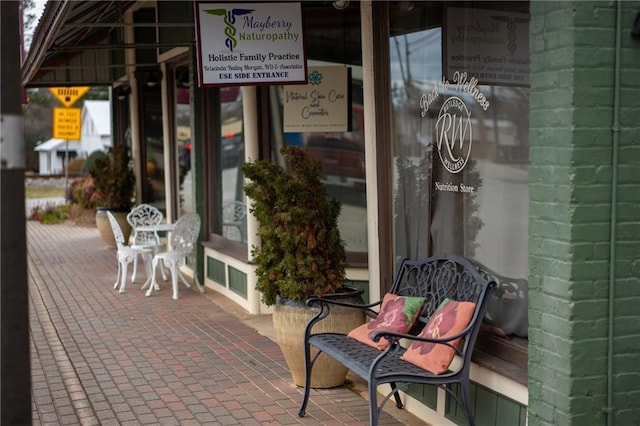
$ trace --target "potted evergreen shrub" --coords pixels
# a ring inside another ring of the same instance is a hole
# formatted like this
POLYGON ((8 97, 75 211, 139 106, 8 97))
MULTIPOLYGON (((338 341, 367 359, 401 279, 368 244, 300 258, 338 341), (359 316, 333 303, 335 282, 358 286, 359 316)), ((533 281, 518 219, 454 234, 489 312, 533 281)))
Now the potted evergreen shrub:
MULTIPOLYGON (((281 151, 287 167, 282 167, 270 161, 260 160, 243 164, 243 173, 249 180, 244 187, 245 192, 252 202, 250 210, 259 222, 258 235, 261 241, 260 247, 252 247, 252 256, 256 265, 257 283, 256 287, 266 305, 273 306, 273 320, 278 341, 297 386, 304 386, 304 368, 303 339, 305 326, 317 311, 304 305, 309 297, 344 297, 352 303, 362 303, 361 290, 345 285, 345 247, 338 228, 338 219, 341 209, 341 202, 329 198, 325 187, 321 180, 321 171, 319 163, 309 157, 304 149, 287 145, 281 151)), ((312 386, 318 388, 334 387, 344 384, 347 372, 346 368, 323 355, 317 362, 325 365, 315 365, 312 386)), ((346 332, 365 322, 362 313, 346 309, 336 309, 331 312, 332 320, 325 320, 320 323, 334 324, 336 332, 346 332)))
POLYGON ((135 187, 135 176, 131 164, 129 149, 126 145, 120 144, 110 148, 105 156, 96 158, 89 169, 89 173, 93 181, 94 191, 92 197, 92 204, 96 205, 96 224, 105 243, 110 247, 115 247, 116 245, 106 213, 107 210, 113 212, 127 240, 131 232, 130 226, 126 220, 126 216, 134 203, 135 187))

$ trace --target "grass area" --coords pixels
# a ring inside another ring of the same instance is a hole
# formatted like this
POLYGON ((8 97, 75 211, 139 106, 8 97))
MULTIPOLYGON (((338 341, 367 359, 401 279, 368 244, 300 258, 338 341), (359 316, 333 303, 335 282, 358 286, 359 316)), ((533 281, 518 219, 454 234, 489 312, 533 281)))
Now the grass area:
POLYGON ((28 199, 44 198, 57 197, 65 197, 64 188, 52 186, 25 186, 25 197, 28 199))

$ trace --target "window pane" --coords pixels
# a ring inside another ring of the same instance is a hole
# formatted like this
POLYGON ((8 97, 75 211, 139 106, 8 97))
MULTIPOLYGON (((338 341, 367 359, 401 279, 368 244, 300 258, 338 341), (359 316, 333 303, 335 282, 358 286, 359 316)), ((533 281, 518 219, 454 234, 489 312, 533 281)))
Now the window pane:
MULTIPOLYGON (((278 151, 283 144, 305 147, 310 156, 319 162, 322 169, 324 183, 330 197, 342 202, 342 210, 338 222, 341 236, 345 243, 347 252, 367 252, 366 196, 363 109, 361 102, 354 101, 352 107, 352 130, 347 132, 316 132, 282 133, 282 124, 280 116, 272 113, 272 129, 276 132, 272 138, 272 157, 281 164, 285 164, 278 151)), ((282 115, 282 87, 271 87, 271 96, 276 98, 278 103, 277 111, 282 115)), ((359 80, 352 85, 353 99, 362 99, 362 87, 359 80)))
POLYGON ((246 203, 243 188, 243 177, 241 169, 244 159, 243 115, 242 92, 238 86, 221 88, 221 133, 220 156, 222 166, 220 178, 221 182, 222 204, 221 216, 222 220, 222 236, 230 240, 246 244, 246 203))
POLYGON ((351 67, 351 99, 352 129, 346 132, 317 132, 283 133, 283 86, 270 86, 271 157, 281 165, 283 162, 278 150, 284 145, 296 145, 305 147, 311 156, 319 161, 322 168, 324 182, 329 195, 342 203, 342 210, 338 221, 341 237, 345 242, 347 252, 367 253, 367 227, 364 141, 364 118, 362 80, 362 65, 360 32, 360 2, 350 2, 346 8, 339 10, 329 4, 321 2, 302 2, 305 25, 305 45, 309 67, 322 66, 351 67))
POLYGON ((193 174, 191 168, 191 149, 192 147, 190 122, 191 118, 191 111, 189 97, 189 86, 183 87, 183 84, 177 81, 176 86, 176 133, 178 176, 180 215, 189 212, 195 211, 195 207, 193 197, 193 174))
POLYGON ((143 88, 144 94, 143 100, 144 116, 142 127, 146 137, 144 142, 146 161, 146 185, 143 192, 143 201, 154 205, 163 211, 166 211, 165 196, 165 185, 164 154, 162 124, 161 93, 158 85, 154 86, 149 86, 145 85, 143 88))
POLYGON ((517 47, 509 45, 507 21, 521 25, 528 23, 526 3, 492 3, 493 11, 458 7, 455 3, 413 2, 410 7, 404 2, 390 3, 390 38, 394 196, 394 250, 396 258, 421 258, 438 253, 456 252, 474 259, 498 274, 516 279, 527 279, 529 178, 528 143, 528 37, 518 33, 517 47), (493 29, 492 36, 481 43, 469 35, 480 27, 493 29))

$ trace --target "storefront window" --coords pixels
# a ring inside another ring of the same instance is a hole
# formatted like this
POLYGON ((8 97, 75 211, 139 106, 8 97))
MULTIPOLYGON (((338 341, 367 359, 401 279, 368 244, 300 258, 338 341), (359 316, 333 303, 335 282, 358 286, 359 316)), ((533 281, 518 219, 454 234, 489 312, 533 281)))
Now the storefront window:
POLYGON ((227 239, 245 244, 247 243, 246 226, 246 217, 247 213, 246 198, 243 191, 243 177, 241 169, 244 159, 243 113, 242 92, 239 86, 233 86, 220 89, 221 103, 221 136, 220 151, 221 173, 219 177, 221 182, 222 210, 220 215, 222 222, 221 235, 227 239))
POLYGON ((142 111, 141 116, 143 117, 141 129, 144 135, 143 146, 146 162, 146 166, 143 172, 144 176, 143 197, 143 201, 151 204, 166 212, 166 197, 164 175, 165 177, 162 123, 161 92, 158 84, 149 84, 143 80, 144 84, 141 90, 143 94, 141 100, 142 111))
MULTIPOLYGON (((354 262, 361 261, 359 254, 367 252, 367 227, 364 131, 364 108, 363 103, 361 43, 360 38, 360 7, 358 2, 349 2, 346 8, 338 9, 330 4, 319 2, 302 2, 305 25, 305 42, 308 68, 325 78, 333 73, 330 69, 349 70, 349 84, 344 91, 350 99, 346 106, 345 119, 348 123, 350 117, 351 124, 345 131, 327 131, 319 127, 299 132, 284 128, 283 122, 295 122, 296 118, 285 117, 283 107, 285 90, 283 86, 270 86, 271 158, 280 164, 284 163, 279 151, 283 145, 297 145, 305 148, 311 157, 317 160, 322 168, 323 180, 330 196, 342 203, 342 210, 338 221, 341 235, 345 243, 349 258, 352 254, 354 262)), ((310 94, 309 107, 313 109, 313 86, 309 85, 310 89, 301 91, 310 94)), ((298 111, 300 121, 303 113, 298 111)))
MULTIPOLYGON (((528 129, 529 99, 528 3, 497 2, 490 5, 481 3, 393 2, 390 6, 390 38, 394 198, 394 251, 396 260, 406 257, 421 258, 438 253, 460 253, 482 264, 498 275, 526 281, 528 271, 527 258, 529 189, 528 129)), ((519 306, 526 311, 526 301, 519 306)))
POLYGON ((177 80, 176 87, 176 134, 178 177, 178 189, 179 197, 180 215, 189 212, 195 211, 193 196, 193 175, 191 167, 191 151, 192 147, 191 130, 191 109, 189 99, 189 87, 177 80))
MULTIPOLYGON (((271 88, 271 97, 277 99, 278 109, 272 109, 272 128, 274 132, 272 139, 272 157, 283 166, 284 162, 278 150, 284 145, 294 145, 304 147, 310 156, 319 162, 323 173, 323 181, 330 197, 342 202, 342 210, 338 222, 342 238, 345 242, 346 250, 352 252, 367 252, 367 246, 366 200, 363 110, 361 102, 357 101, 352 104, 352 120, 351 131, 341 132, 304 132, 282 133, 282 121, 283 91, 281 86, 271 88)), ((362 89, 361 82, 356 82, 352 87, 354 99, 362 99, 362 89)))

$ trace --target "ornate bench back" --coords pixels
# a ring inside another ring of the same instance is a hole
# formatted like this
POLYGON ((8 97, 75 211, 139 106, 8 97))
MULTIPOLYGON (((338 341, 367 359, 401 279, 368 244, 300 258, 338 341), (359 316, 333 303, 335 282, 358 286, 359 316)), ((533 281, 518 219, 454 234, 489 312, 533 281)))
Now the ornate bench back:
POLYGON ((468 341, 475 341, 485 309, 489 292, 495 285, 495 281, 489 281, 479 273, 477 267, 466 258, 460 255, 451 254, 447 255, 438 255, 422 260, 414 260, 404 259, 400 264, 390 292, 399 295, 425 297, 427 300, 411 334, 418 334, 431 316, 446 299, 457 301, 466 301, 476 303, 476 308, 461 351, 465 354, 468 341))

